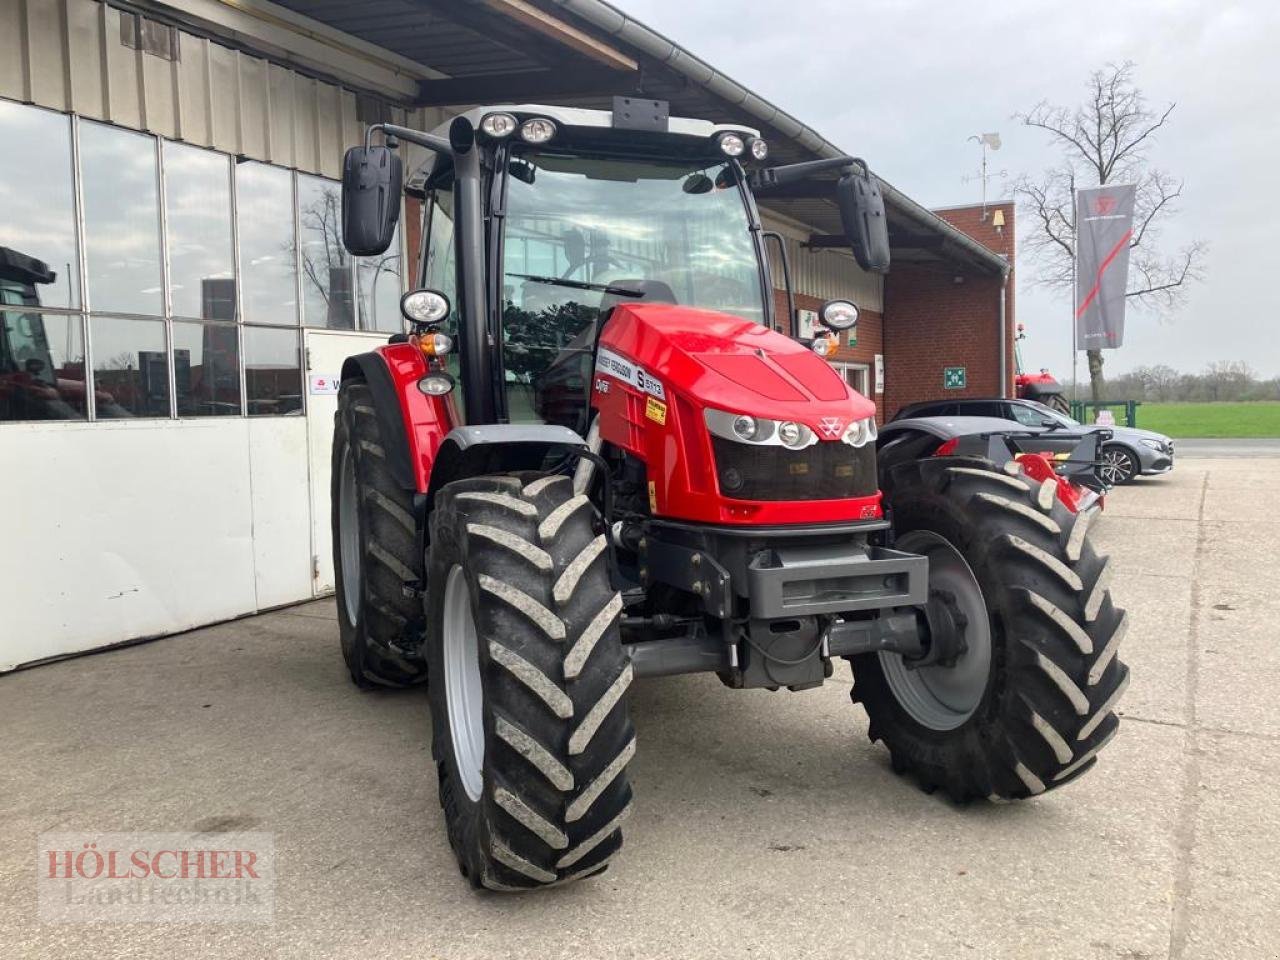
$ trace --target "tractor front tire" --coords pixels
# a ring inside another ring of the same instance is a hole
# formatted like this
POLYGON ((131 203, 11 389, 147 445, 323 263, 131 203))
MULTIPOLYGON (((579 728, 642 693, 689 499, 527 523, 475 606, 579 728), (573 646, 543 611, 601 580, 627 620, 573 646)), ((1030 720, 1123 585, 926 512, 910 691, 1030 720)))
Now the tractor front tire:
POLYGON ((929 554, 931 599, 962 625, 966 646, 950 664, 913 665, 897 654, 876 653, 850 658, 855 678, 853 697, 869 713, 869 739, 886 743, 895 772, 913 774, 927 791, 942 786, 956 802, 978 797, 1005 800, 1025 798, 1065 784, 1091 768, 1120 725, 1113 709, 1128 683, 1129 670, 1115 655, 1126 628, 1126 615, 1112 604, 1109 591, 1113 570, 1110 560, 1095 554, 1085 535, 1096 510, 1073 514, 1057 498, 1054 478, 1037 485, 1013 462, 1004 470, 985 460, 942 457, 909 462, 892 469, 885 485, 899 548, 929 554))
POLYGON ((625 697, 633 672, 620 638, 618 619, 623 605, 608 573, 606 540, 589 499, 574 493, 569 477, 499 475, 456 481, 441 489, 431 520, 427 610, 433 749, 448 836, 461 870, 473 887, 499 891, 525 891, 601 873, 622 844, 620 825, 630 811, 632 792, 625 771, 636 745, 625 697))
POLYGON ((407 686, 426 680, 423 640, 422 602, 415 592, 422 578, 422 564, 411 493, 398 486, 386 463, 386 443, 379 426, 371 392, 362 380, 344 380, 340 386, 332 450, 331 501, 335 586, 342 653, 353 681, 359 686, 407 686))

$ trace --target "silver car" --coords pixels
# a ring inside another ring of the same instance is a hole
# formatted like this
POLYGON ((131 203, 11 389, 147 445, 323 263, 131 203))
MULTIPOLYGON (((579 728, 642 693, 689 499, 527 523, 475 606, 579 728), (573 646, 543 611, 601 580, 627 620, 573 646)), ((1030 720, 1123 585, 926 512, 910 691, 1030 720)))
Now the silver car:
MULTIPOLYGON (((1114 437, 1102 448, 1103 463, 1099 472, 1109 485, 1128 483, 1138 476, 1163 474, 1172 470, 1174 463, 1174 444, 1171 438, 1152 431, 1117 425, 1111 428, 1114 437)), ((1071 417, 1036 401, 1016 399, 976 399, 939 400, 907 405, 895 414, 893 421, 913 417, 954 416, 981 416, 1013 421, 1027 427, 1059 427, 1077 430, 1083 426, 1071 417)))

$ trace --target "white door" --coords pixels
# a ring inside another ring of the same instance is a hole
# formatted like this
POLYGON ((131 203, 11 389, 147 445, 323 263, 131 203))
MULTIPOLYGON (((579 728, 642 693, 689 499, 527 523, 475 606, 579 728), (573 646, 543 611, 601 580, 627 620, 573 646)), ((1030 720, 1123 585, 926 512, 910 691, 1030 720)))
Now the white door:
POLYGON ((330 502, 331 448, 339 378, 344 360, 352 355, 369 351, 387 341, 387 334, 344 331, 306 330, 304 334, 305 354, 305 372, 308 392, 306 409, 313 561, 312 566, 313 595, 318 596, 333 592, 334 587, 330 502))

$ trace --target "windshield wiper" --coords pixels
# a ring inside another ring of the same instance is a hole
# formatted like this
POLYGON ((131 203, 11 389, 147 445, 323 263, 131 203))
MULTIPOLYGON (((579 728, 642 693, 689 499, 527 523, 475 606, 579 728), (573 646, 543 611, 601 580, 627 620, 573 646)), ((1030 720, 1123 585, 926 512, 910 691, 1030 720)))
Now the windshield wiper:
POLYGON ((519 273, 510 273, 507 275, 550 285, 561 286, 577 289, 597 291, 619 296, 643 298, 643 292, 627 288, 557 277, 519 273))

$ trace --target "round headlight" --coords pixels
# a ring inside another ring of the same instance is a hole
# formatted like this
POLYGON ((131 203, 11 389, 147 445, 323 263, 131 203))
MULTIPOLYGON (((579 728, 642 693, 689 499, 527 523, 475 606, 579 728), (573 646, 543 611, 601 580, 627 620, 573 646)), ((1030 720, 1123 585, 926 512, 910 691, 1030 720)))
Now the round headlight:
POLYGON ((420 391, 428 396, 442 396, 449 393, 454 387, 454 379, 444 372, 437 372, 421 378, 417 384, 420 391))
POLYGON ((750 145, 750 151, 752 156, 755 160, 762 161, 768 156, 768 144, 762 138, 752 138, 750 145))
POLYGON ((877 430, 874 416, 861 420, 852 422, 847 429, 842 439, 845 443, 858 448, 862 447, 877 438, 877 430))
POLYGON ((858 317, 858 309, 852 302, 845 300, 832 300, 827 302, 821 307, 820 316, 824 324, 834 330, 843 331, 851 328, 856 324, 858 317))
POLYGON ((450 305, 447 297, 437 291, 424 289, 409 292, 401 298, 401 311, 405 318, 414 324, 433 324, 444 320, 450 312, 450 305))
POLYGON ((743 139, 739 134, 731 133, 724 133, 719 136, 719 146, 721 150, 726 156, 733 157, 737 157, 742 155, 746 147, 743 139))
POLYGON ((552 139, 556 132, 556 127, 553 121, 543 118, 534 118, 525 121, 520 128, 520 137, 528 143, 538 144, 545 143, 552 139))
POLYGON ((516 118, 510 114, 504 113, 494 113, 484 116, 480 123, 480 128, 486 135, 496 138, 504 138, 511 135, 517 128, 516 118))
POLYGON ((759 431, 759 424, 755 418, 747 415, 739 415, 733 422, 733 431, 739 438, 749 441, 754 439, 757 435, 759 431))
POLYGON ((778 428, 778 436, 784 445, 790 447, 794 447, 800 445, 804 438, 804 430, 798 423, 787 421, 780 424, 778 428))
POLYGON ((815 354, 821 357, 827 357, 834 353, 835 341, 833 338, 825 336, 819 336, 811 343, 811 348, 815 354))

